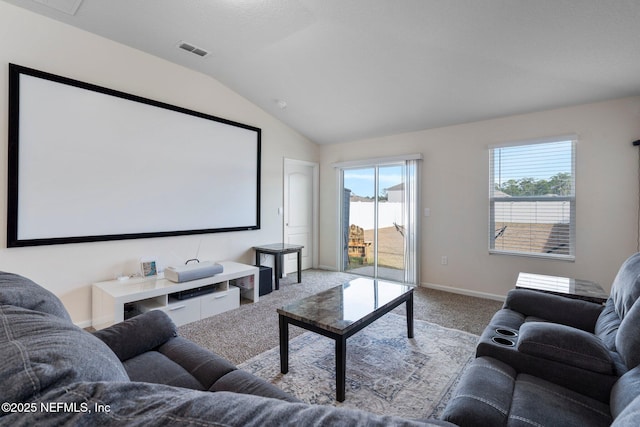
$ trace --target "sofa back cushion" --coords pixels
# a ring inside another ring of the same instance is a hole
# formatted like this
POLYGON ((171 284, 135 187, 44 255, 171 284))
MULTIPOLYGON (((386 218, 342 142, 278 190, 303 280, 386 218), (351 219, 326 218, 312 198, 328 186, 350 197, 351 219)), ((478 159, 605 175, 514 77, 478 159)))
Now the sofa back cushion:
POLYGON ((616 336, 616 349, 628 369, 634 368, 640 364, 640 302, 636 302, 626 314, 619 327, 616 336))
POLYGON ((590 371, 610 375, 614 373, 614 362, 603 341, 594 335, 576 328, 553 323, 541 322, 526 322, 519 330, 519 336, 516 349, 521 353, 558 362, 590 371))
POLYGON ((89 402, 89 408, 93 408, 95 403, 108 405, 109 411, 98 411, 94 410, 79 414, 72 411, 11 413, 2 419, 3 425, 39 426, 124 426, 189 426, 193 427, 232 426, 254 427, 275 426, 357 426, 378 427, 401 426, 405 427, 456 426, 437 420, 416 421, 389 415, 378 415, 364 411, 330 406, 288 402, 264 397, 220 391, 214 393, 140 382, 117 383, 113 382, 76 383, 67 389, 54 391, 42 397, 43 401, 79 407, 83 403, 89 402))
POLYGON ((125 361, 148 351, 155 349, 177 335, 175 324, 167 314, 160 310, 152 310, 101 330, 94 332, 94 336, 105 342, 118 357, 120 361, 125 361))
POLYGON ((621 320, 616 311, 613 300, 610 297, 605 304, 604 308, 597 320, 594 331, 594 334, 598 336, 609 350, 615 351, 615 339, 621 320))
POLYGON ((638 366, 621 376, 612 388, 610 398, 610 410, 614 420, 635 398, 640 396, 640 366, 638 366))
POLYGON ((620 268, 616 276, 612 285, 610 297, 613 301, 615 309, 620 319, 624 319, 626 315, 640 295, 640 253, 636 253, 627 259, 620 268))
POLYGON ((640 394, 625 408, 625 410, 616 417, 610 427, 638 427, 638 420, 640 416, 640 394))
POLYGON ((7 304, 28 309, 50 314, 71 322, 71 319, 63 304, 54 294, 26 278, 16 274, 4 272, 0 272, 0 304, 7 304))
POLYGON ((66 320, 51 314, 9 305, 0 305, 0 359, 3 363, 0 367, 0 399, 4 402, 21 402, 51 390, 81 381, 130 381, 124 368, 114 353, 102 341, 66 320))

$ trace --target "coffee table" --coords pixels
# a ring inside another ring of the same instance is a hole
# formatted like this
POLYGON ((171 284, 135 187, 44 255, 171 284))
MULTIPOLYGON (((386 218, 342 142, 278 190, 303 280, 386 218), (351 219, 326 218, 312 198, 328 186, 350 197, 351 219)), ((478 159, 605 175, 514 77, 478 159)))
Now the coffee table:
POLYGON ((279 319, 281 373, 286 374, 288 370, 288 328, 290 324, 312 331, 335 340, 336 378, 336 400, 342 402, 345 398, 346 354, 346 339, 403 303, 406 303, 407 331, 408 338, 413 338, 413 286, 366 278, 358 278, 318 294, 307 297, 278 309, 279 319))

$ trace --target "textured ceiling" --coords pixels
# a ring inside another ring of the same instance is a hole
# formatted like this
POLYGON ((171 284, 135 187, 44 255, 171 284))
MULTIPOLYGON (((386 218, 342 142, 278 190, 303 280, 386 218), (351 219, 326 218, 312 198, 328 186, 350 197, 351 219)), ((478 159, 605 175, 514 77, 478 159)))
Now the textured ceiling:
MULTIPOLYGON (((225 84, 317 143, 335 143, 412 131, 640 94, 640 0, 208 0, 84 0, 73 16, 31 0, 3 0, 207 74, 225 84), (176 47, 182 40, 211 52, 204 59, 176 47), (285 110, 279 107, 278 100, 287 102, 285 110)), ((52 3, 76 3, 76 0, 48 0, 52 3)))

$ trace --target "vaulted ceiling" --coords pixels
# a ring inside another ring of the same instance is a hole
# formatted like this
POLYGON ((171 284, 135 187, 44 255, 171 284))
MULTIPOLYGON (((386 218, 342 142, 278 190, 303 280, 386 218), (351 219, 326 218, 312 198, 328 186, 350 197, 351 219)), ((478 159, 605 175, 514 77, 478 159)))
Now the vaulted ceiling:
POLYGON ((317 143, 335 143, 438 127, 640 94, 640 0, 207 0, 3 0, 19 6, 210 75, 317 143), (178 47, 183 42, 209 53, 202 57, 178 47))

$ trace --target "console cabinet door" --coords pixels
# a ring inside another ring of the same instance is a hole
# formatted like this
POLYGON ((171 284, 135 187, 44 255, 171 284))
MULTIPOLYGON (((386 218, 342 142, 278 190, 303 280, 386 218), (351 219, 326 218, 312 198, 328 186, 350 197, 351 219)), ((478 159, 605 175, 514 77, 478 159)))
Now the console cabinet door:
POLYGON ((218 292, 200 297, 201 303, 200 314, 201 312, 201 318, 205 318, 217 314, 239 307, 239 288, 230 286, 229 291, 218 292))
POLYGON ((159 308, 163 311, 168 314, 175 324, 179 326, 195 321, 200 320, 200 302, 199 298, 192 298, 190 299, 173 301, 165 307, 159 308))

